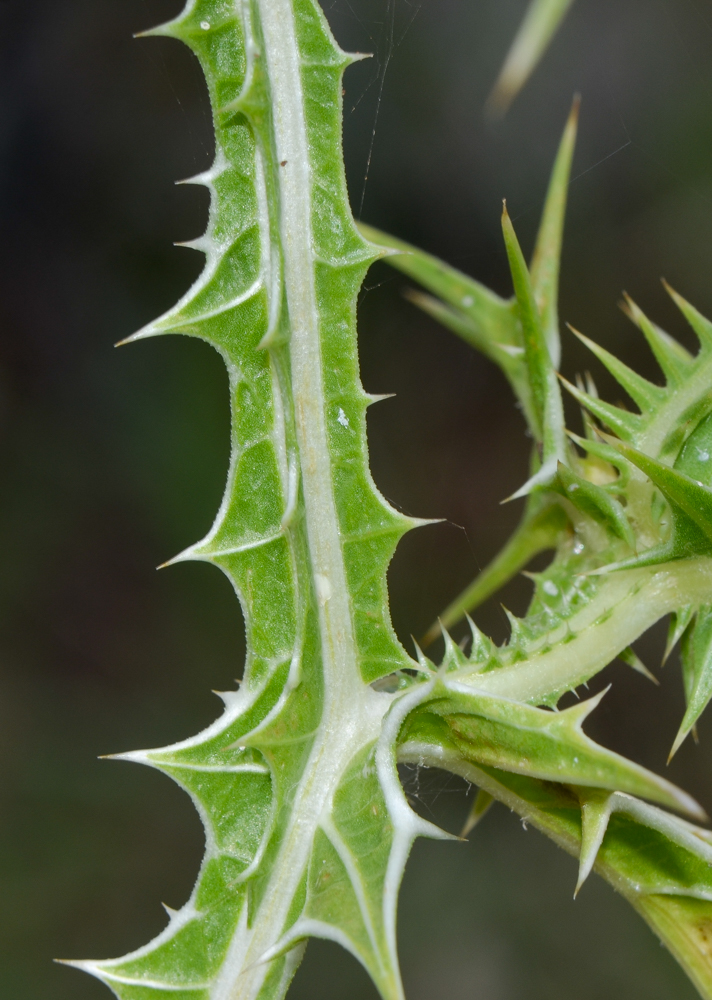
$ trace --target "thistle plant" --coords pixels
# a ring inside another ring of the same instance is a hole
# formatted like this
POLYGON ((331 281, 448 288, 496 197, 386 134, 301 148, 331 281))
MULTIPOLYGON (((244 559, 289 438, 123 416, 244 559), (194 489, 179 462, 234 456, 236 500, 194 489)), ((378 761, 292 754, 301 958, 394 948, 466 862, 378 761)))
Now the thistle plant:
POLYGON ((629 302, 627 311, 656 356, 665 384, 653 385, 579 333, 635 404, 638 413, 600 400, 593 384, 564 385, 585 411, 582 436, 565 428, 559 376, 558 276, 567 189, 576 133, 576 107, 566 127, 555 165, 533 260, 528 267, 505 207, 502 228, 515 294, 505 301, 472 279, 392 237, 355 224, 349 208, 341 152, 342 73, 357 58, 339 49, 316 0, 190 0, 179 18, 148 33, 185 41, 200 59, 208 84, 216 132, 215 164, 193 182, 208 186, 212 199, 207 233, 193 245, 207 257, 202 276, 174 308, 129 340, 175 333, 201 338, 221 353, 229 373, 233 446, 225 495, 211 532, 176 559, 213 562, 229 577, 244 609, 248 652, 240 689, 224 694, 225 711, 206 731, 169 747, 119 755, 166 772, 191 795, 205 826, 206 854, 190 899, 152 943, 121 959, 73 963, 104 981, 122 1000, 175 996, 187 1000, 274 1000, 284 996, 310 936, 332 939, 351 951, 367 969, 384 1000, 403 998, 396 948, 396 904, 405 863, 415 837, 452 837, 413 812, 399 783, 398 763, 440 768, 462 776, 480 789, 466 831, 499 799, 579 859, 578 891, 594 869, 631 903, 682 964, 703 997, 712 997, 709 928, 712 924, 712 839, 696 801, 671 783, 592 741, 581 728, 601 696, 558 710, 560 699, 594 677, 617 656, 643 670, 630 645, 660 617, 672 615, 669 649, 680 639, 688 707, 674 749, 691 732, 712 691, 712 325, 674 291, 670 293, 701 342, 692 356, 629 302), (385 571, 401 536, 424 523, 389 507, 370 478, 364 416, 373 402, 359 382, 355 323, 356 297, 368 267, 381 258, 422 285, 411 300, 501 366, 524 413, 534 444, 530 471, 516 497, 525 499, 521 525, 503 552, 442 616, 445 653, 436 663, 424 645, 409 655, 391 629, 385 571), (525 618, 511 618, 511 639, 499 648, 471 623, 471 643, 463 650, 446 630, 546 549, 555 552, 549 568, 533 577, 533 595, 525 618))

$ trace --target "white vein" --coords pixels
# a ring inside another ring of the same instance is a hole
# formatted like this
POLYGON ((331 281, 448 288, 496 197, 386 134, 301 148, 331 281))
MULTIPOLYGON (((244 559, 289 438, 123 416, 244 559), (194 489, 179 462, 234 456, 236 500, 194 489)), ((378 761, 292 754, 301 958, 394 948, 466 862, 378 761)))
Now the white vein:
MULTIPOLYGON (((376 765, 378 777, 393 824, 393 842, 387 868, 382 904, 386 938, 389 953, 394 961, 397 954, 396 925, 397 898, 407 858, 414 840, 420 835, 436 839, 453 839, 436 826, 421 819, 409 806, 399 780, 396 768, 396 748, 399 733, 406 716, 430 695, 436 683, 434 679, 427 683, 417 685, 394 703, 384 721, 376 752, 376 765)), ((397 962, 394 974, 398 975, 397 962)))
POLYGON ((155 989, 166 992, 189 992, 199 990, 209 990, 211 983, 188 983, 179 985, 169 984, 158 980, 139 978, 131 978, 108 973, 99 969, 95 974, 98 978, 124 985, 155 989))
POLYGON ((345 868, 355 894, 364 926, 370 942, 373 955, 380 967, 382 974, 386 972, 383 962, 377 934, 374 927, 362 876, 357 860, 342 838, 331 819, 328 813, 323 816, 320 826, 331 843, 345 868))
POLYGON ((265 774, 270 774, 270 770, 267 766, 256 763, 252 763, 232 765, 202 765, 187 763, 166 761, 162 763, 162 767, 168 767, 174 769, 201 772, 216 773, 228 773, 237 774, 242 773, 265 774))

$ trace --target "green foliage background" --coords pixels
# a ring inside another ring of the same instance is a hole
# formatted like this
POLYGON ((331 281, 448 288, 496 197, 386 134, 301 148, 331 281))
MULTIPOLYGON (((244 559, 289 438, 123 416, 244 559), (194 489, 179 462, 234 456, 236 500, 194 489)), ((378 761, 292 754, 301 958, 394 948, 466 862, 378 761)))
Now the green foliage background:
MULTIPOLYGON (((109 995, 99 982, 50 964, 51 957, 120 954, 144 942, 166 922, 156 900, 178 907, 189 893, 202 851, 201 827, 186 797, 157 773, 95 759, 99 754, 161 744, 192 734, 218 714, 211 690, 226 688, 242 668, 239 608, 225 580, 206 565, 188 564, 155 575, 154 567, 205 533, 220 501, 228 452, 226 379, 219 358, 203 345, 178 338, 140 344, 115 353, 110 345, 171 305, 201 268, 201 256, 170 245, 203 231, 207 193, 171 185, 210 163, 211 127, 200 71, 186 49, 167 40, 132 42, 131 33, 178 13, 180 0, 4 0, 0 5, 2 277, 0 304, 0 748, 0 882, 0 996, 82 1000, 109 995)), ((656 281, 661 274, 709 316, 712 305, 712 1, 674 4, 669 0, 579 0, 542 66, 503 124, 487 125, 481 108, 526 4, 510 0, 335 0, 324 5, 343 47, 375 51, 378 58, 348 70, 345 143, 354 210, 359 213, 366 161, 372 155, 361 217, 450 261, 505 294, 510 288, 499 226, 500 198, 505 195, 525 248, 531 243, 556 145, 574 89, 584 98, 564 257, 561 315, 652 379, 656 368, 615 306, 622 288, 686 343, 690 337, 656 281)), ((596 878, 571 902, 576 864, 498 807, 467 844, 417 843, 399 905, 403 969, 409 1000, 447 995, 453 1000, 594 1000, 605 995, 683 1000, 695 992, 633 912, 596 878)), ((502 544, 520 512, 497 504, 522 483, 529 448, 503 380, 492 367, 402 301, 403 280, 381 266, 371 271, 361 300, 360 337, 364 384, 369 391, 399 394, 369 413, 373 471, 384 494, 409 513, 449 520, 405 538, 390 571, 394 621, 401 635, 418 634, 502 544)), ((661 692, 618 665, 596 680, 616 685, 588 727, 592 736, 660 772, 684 708, 678 671, 666 667, 661 692)), ((292 990, 296 999, 365 1000, 376 995, 355 961, 334 946, 313 941, 292 990)), ((405 780, 426 816, 457 830, 468 806, 457 782, 414 773, 405 780)), ((712 723, 702 718, 700 749, 685 743, 669 774, 712 811, 712 723)), ((498 640, 506 634, 505 615, 493 601, 477 617, 498 640)), ((582 347, 564 338, 565 375, 592 364, 582 347)), ((650 667, 660 655, 663 628, 639 647, 650 667)), ((522 581, 504 596, 512 610, 522 611, 528 587, 522 581)), ((602 390, 613 391, 610 379, 595 371, 602 390)))

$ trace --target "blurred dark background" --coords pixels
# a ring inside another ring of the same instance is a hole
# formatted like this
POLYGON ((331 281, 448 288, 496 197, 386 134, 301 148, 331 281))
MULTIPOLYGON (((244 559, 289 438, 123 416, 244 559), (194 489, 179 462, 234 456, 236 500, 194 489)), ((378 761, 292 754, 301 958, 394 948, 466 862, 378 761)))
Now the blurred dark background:
MULTIPOLYGON (((189 894, 202 851, 202 829, 187 797, 158 773, 96 757, 191 736, 219 713, 212 690, 229 687, 242 670, 243 638, 239 607, 221 574, 199 563, 156 574, 154 567, 206 533, 220 500, 228 455, 226 378, 216 354, 187 339, 151 341, 115 352, 111 345, 170 306, 200 271, 201 256, 171 244, 200 235, 206 221, 206 192, 172 184, 209 166, 212 146, 209 111, 198 65, 188 51, 170 40, 132 40, 132 34, 178 13, 178 0, 0 0, 0 209, 2 213, 0 323, 0 997, 4 1000, 101 1000, 109 991, 79 972, 51 964, 51 958, 115 956, 144 943, 166 923, 160 902, 179 907, 189 894)), ((485 122, 482 107, 526 4, 524 0, 324 0, 335 34, 345 47, 376 53, 346 76, 345 148, 353 209, 364 219, 417 243, 508 295, 510 288, 499 229, 500 198, 506 196, 524 247, 532 244, 552 159, 574 91, 584 95, 581 130, 571 189, 562 281, 562 316, 656 379, 647 348, 616 307, 622 288, 689 346, 693 342, 658 284, 661 275, 712 315, 712 0, 579 0, 537 73, 504 122, 485 122)), ((465 844, 418 843, 405 879, 400 910, 403 966, 409 1000, 603 1000, 692 1000, 695 991, 632 911, 595 877, 574 904, 575 862, 499 807, 465 844)), ((493 368, 402 300, 404 280, 381 264, 370 273, 360 303, 360 342, 364 385, 398 397, 371 410, 369 428, 374 476, 388 498, 410 513, 446 519, 404 540, 390 574, 394 620, 404 642, 419 634, 501 546, 520 514, 517 505, 498 504, 525 479, 528 445, 505 383, 493 368)), ((592 735, 661 771, 684 709, 679 672, 671 662, 658 690, 618 663, 595 682, 614 686, 588 728, 592 735)), ((312 943, 293 989, 297 1000, 373 1000, 375 992, 354 960, 335 946, 312 943)), ((426 815, 457 831, 468 807, 464 785, 437 774, 406 775, 408 791, 426 815)), ((712 722, 702 719, 700 747, 687 743, 668 772, 712 810, 712 722)), ((604 394, 616 391, 571 335, 564 335, 564 372, 591 367, 604 394)), ((499 641, 506 636, 505 614, 494 599, 476 617, 499 641)), ((665 629, 661 624, 637 646, 657 670, 665 629)), ((501 598, 517 613, 526 608, 527 586, 517 580, 501 598)))

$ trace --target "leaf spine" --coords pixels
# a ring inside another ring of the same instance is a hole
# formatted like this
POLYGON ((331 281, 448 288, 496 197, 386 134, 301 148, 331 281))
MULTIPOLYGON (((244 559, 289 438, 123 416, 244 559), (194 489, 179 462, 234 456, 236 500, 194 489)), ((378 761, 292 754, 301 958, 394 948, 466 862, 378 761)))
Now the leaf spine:
MULTIPOLYGON (((600 360, 633 400, 643 413, 651 413, 665 398, 665 391, 639 375, 609 352, 569 325, 571 332, 600 360)), ((597 393, 588 393, 592 396, 597 396, 597 393)))
POLYGON ((588 393, 580 391, 563 377, 559 376, 562 383, 569 393, 594 416, 600 420, 623 439, 627 441, 633 440, 643 427, 642 418, 639 416, 607 403, 588 393))
POLYGON ((624 293, 624 312, 641 331, 645 337, 669 385, 678 386, 682 384, 689 370, 691 358, 682 346, 662 330, 650 321, 644 313, 628 295, 624 293))
POLYGON ((665 289, 670 296, 697 336, 702 350, 705 354, 712 349, 712 323, 678 293, 663 279, 662 283, 665 289))

